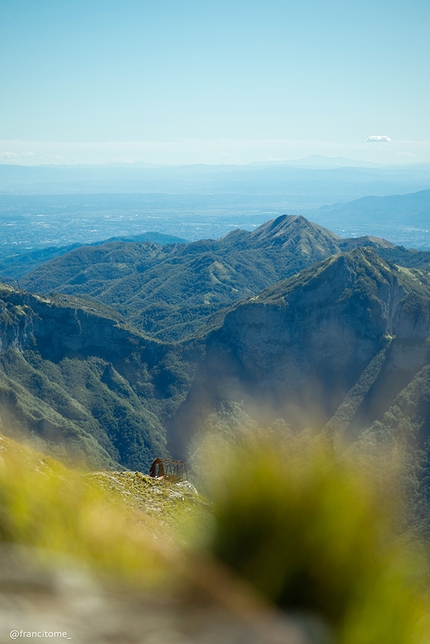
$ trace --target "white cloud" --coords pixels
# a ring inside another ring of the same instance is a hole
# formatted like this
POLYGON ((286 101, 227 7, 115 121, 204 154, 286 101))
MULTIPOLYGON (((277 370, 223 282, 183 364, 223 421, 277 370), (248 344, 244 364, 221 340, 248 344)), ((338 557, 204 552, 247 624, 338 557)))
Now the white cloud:
POLYGON ((373 136, 369 136, 366 140, 366 142, 378 142, 378 143, 382 142, 384 143, 391 142, 391 140, 388 136, 384 135, 371 135, 373 136))
POLYGON ((9 151, 5 151, 0 153, 0 158, 1 160, 12 161, 16 161, 20 159, 30 159, 36 156, 33 152, 25 152, 17 153, 9 151))

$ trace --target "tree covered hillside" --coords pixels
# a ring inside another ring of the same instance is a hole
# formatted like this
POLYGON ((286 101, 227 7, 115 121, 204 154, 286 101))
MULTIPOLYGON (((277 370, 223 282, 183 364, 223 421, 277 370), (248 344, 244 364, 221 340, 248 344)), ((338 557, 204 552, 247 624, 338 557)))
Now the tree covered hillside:
POLYGON ((178 359, 179 350, 148 339, 124 325, 119 315, 108 307, 63 296, 44 298, 21 292, 3 285, 0 289, 0 421, 4 431, 24 431, 53 454, 74 460, 85 460, 90 467, 109 468, 121 466, 146 471, 154 457, 167 454, 163 420, 180 401, 192 370, 188 366, 188 357, 184 351, 178 359))
MULTIPOLYGON (((24 251, 20 250, 14 245, 3 244, 0 248, 0 280, 15 282, 28 273, 34 270, 39 266, 55 258, 60 257, 70 252, 75 249, 84 246, 80 243, 75 243, 65 246, 51 246, 40 248, 27 249, 24 251)), ((161 245, 172 243, 184 243, 187 241, 181 238, 156 232, 148 232, 137 235, 125 236, 111 238, 100 242, 95 242, 90 246, 95 246, 111 242, 152 242, 161 245)))
POLYGON ((265 423, 273 427, 279 421, 292 427, 326 432, 330 435, 354 440, 377 421, 384 424, 400 403, 398 397, 410 385, 418 398, 409 408, 402 398, 402 414, 396 412, 396 418, 403 418, 405 429, 417 429, 422 446, 427 450, 428 422, 426 414, 426 386, 430 356, 430 275, 422 271, 397 267, 384 261, 371 249, 356 249, 347 253, 331 257, 233 307, 219 324, 205 338, 205 358, 200 364, 191 390, 171 421, 169 438, 171 448, 183 454, 193 437, 205 427, 223 426, 227 433, 239 424, 265 423), (419 390, 412 384, 415 378, 421 379, 419 390))
POLYGON ((183 340, 202 328, 211 315, 234 302, 255 295, 264 289, 335 253, 352 248, 357 244, 390 247, 388 242, 376 239, 342 240, 333 233, 299 216, 284 215, 261 226, 252 232, 236 230, 219 240, 203 240, 187 244, 164 245, 129 243, 111 243, 95 247, 82 247, 43 265, 20 280, 20 285, 29 290, 41 293, 57 292, 94 297, 120 311, 130 323, 153 337, 169 341, 183 340))
POLYGON ((168 453, 187 457, 196 436, 218 430, 231 435, 245 427, 252 432, 257 424, 271 427, 275 432, 307 428, 352 441, 371 435, 373 441, 385 436, 418 442, 424 454, 428 452, 427 390, 430 326, 430 276, 425 270, 396 265, 381 259, 381 252, 405 253, 383 240, 366 239, 374 248, 360 248, 361 240, 343 240, 301 218, 282 217, 251 232, 235 231, 217 242, 205 241, 181 245, 115 243, 76 250, 40 268, 27 278, 61 283, 63 288, 90 290, 85 299, 59 294, 36 296, 6 287, 2 289, 1 349, 3 418, 14 417, 57 452, 82 455, 97 464, 147 470, 151 458, 168 453), (161 341, 130 325, 133 314, 148 321, 157 306, 164 335, 175 336, 175 342, 161 341), (279 282, 277 275, 290 270, 295 274, 279 282), (115 309, 96 299, 116 299, 115 309), (328 254, 322 261, 312 263, 311 258, 328 254), (214 299, 205 304, 200 303, 208 293, 214 299), (299 264, 313 263, 297 273, 299 264))

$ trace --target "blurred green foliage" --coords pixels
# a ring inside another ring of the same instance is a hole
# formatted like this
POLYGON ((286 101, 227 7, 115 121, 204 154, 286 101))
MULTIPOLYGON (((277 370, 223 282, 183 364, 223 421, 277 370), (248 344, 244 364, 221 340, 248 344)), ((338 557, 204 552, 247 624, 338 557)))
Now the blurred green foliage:
POLYGON ((166 553, 152 541, 151 531, 145 525, 145 515, 136 518, 129 507, 79 471, 70 469, 43 454, 35 452, 5 437, 0 437, 0 542, 34 547, 33 556, 49 561, 54 556, 70 556, 102 575, 114 575, 119 580, 134 581, 140 584, 158 583, 167 574, 166 553))
POLYGON ((428 571, 423 550, 410 535, 400 537, 396 529, 401 502, 393 475, 400 470, 387 467, 384 477, 384 462, 379 462, 377 468, 359 459, 335 459, 318 439, 260 440, 246 441, 239 446, 220 447, 219 440, 206 451, 206 488, 213 503, 214 519, 211 532, 206 536, 205 548, 291 616, 307 621, 317 618, 330 629, 336 642, 344 644, 402 644, 427 641, 429 621, 427 598, 428 571))
POLYGON ((266 601, 275 604, 305 631, 324 634, 316 640, 347 644, 424 644, 430 636, 428 589, 428 568, 422 547, 413 536, 398 534, 396 514, 399 510, 399 497, 395 478, 398 468, 382 458, 377 470, 365 459, 334 458, 320 440, 310 437, 266 438, 259 431, 252 436, 245 431, 234 447, 222 438, 201 451, 210 503, 201 503, 193 492, 187 495, 172 484, 154 481, 132 473, 100 473, 90 476, 68 468, 7 438, 0 437, 0 542, 30 547, 29 553, 43 560, 67 555, 89 568, 102 579, 166 591, 197 588, 226 600, 255 595, 255 610, 264 609, 266 601), (250 584, 244 596, 240 579, 250 584), (226 566, 234 575, 224 573, 226 566))

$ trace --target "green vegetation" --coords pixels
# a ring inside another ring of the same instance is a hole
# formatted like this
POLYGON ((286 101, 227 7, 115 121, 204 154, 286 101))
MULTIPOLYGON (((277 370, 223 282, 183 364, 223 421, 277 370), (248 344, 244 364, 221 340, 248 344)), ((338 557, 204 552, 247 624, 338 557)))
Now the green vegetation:
MULTIPOLYGON (((251 232, 234 231, 221 240, 161 246, 153 243, 114 243, 78 249, 34 272, 33 278, 57 281, 65 279, 71 291, 88 291, 79 297, 59 293, 37 296, 4 286, 1 291, 2 349, 0 360, 0 390, 3 424, 23 428, 55 456, 75 461, 86 461, 91 468, 147 470, 153 458, 168 454, 185 457, 195 436, 221 423, 232 434, 239 425, 280 424, 335 433, 336 438, 354 440, 376 423, 386 426, 384 416, 428 361, 430 277, 424 270, 393 265, 380 258, 379 249, 392 250, 387 242, 371 240, 376 250, 358 247, 346 253, 336 252, 345 241, 300 217, 283 216, 251 232), (132 317, 153 334, 181 339, 168 344, 130 326, 132 317), (330 253, 329 257, 279 282, 278 278, 330 253), (105 300, 115 301, 115 310, 105 300)), ((403 413, 413 436, 416 428, 412 407, 403 413)), ((420 449, 427 455, 425 441, 420 449)), ((417 404, 424 404, 420 393, 417 404)))
POLYGON ((201 338, 205 343, 205 352, 186 400, 179 408, 168 426, 170 445, 184 455, 194 434, 199 432, 212 413, 222 420, 229 405, 239 403, 254 422, 271 425, 278 418, 295 427, 334 430, 343 439, 354 440, 376 420, 380 420, 400 393, 430 359, 427 338, 430 334, 430 286, 428 274, 387 264, 372 249, 355 249, 349 253, 333 256, 243 302, 233 305, 218 318, 214 317, 206 335, 201 338))
MULTIPOLYGON (((94 482, 120 503, 131 509, 137 517, 141 512, 145 515, 146 526, 151 526, 151 530, 157 535, 163 534, 163 527, 178 532, 185 523, 199 524, 203 528, 208 521, 210 504, 199 495, 193 485, 187 481, 175 483, 154 479, 139 472, 119 471, 107 472, 103 470, 86 474, 89 480, 94 482)), ((165 530, 164 537, 172 539, 172 534, 165 530)))
POLYGON ((58 292, 79 295, 90 295, 116 308, 135 326, 153 337, 169 341, 183 340, 202 328, 213 314, 232 303, 256 294, 263 289, 340 250, 339 238, 329 231, 298 216, 282 216, 261 226, 252 232, 236 230, 220 240, 204 240, 192 243, 162 246, 146 243, 111 243, 95 247, 83 247, 44 265, 19 281, 22 287, 41 293, 58 292))
MULTIPOLYGON (((54 552, 60 555, 72 555, 77 561, 88 565, 99 574, 113 574, 126 580, 135 580, 141 584, 157 582, 165 576, 167 565, 161 547, 155 547, 149 531, 144 529, 146 515, 136 517, 126 505, 118 503, 113 495, 107 493, 81 473, 66 468, 57 462, 39 453, 34 452, 4 437, 0 437, 0 540, 5 543, 36 547, 40 557, 52 557, 54 552)), ((166 547, 167 555, 169 542, 166 547)))
POLYGON ((259 440, 222 450, 216 443, 206 456, 212 466, 206 481, 213 502, 214 522, 204 547, 291 615, 300 619, 316 637, 316 641, 330 641, 351 644, 390 642, 390 644, 424 641, 428 635, 429 617, 426 595, 428 569, 413 540, 398 537, 393 526, 393 504, 398 507, 399 498, 393 498, 397 491, 394 479, 384 478, 384 461, 379 461, 376 471, 368 464, 354 465, 346 457, 335 460, 328 456, 323 446, 307 436, 305 442, 299 438, 287 442, 259 440), (213 466, 221 462, 221 468, 213 466))
POLYGON ((153 337, 169 341, 179 341, 201 331, 215 314, 231 304, 252 296, 284 279, 296 274, 328 256, 360 246, 371 246, 384 258, 410 268, 426 268, 430 267, 429 254, 406 250, 376 238, 341 239, 329 231, 298 216, 282 216, 261 226, 252 232, 236 230, 220 240, 204 240, 192 243, 160 246, 153 243, 111 243, 82 247, 43 265, 19 281, 22 287, 41 293, 59 292, 96 298, 117 309, 133 325, 153 337))
POLYGON ((430 466, 429 459, 430 437, 430 366, 426 364, 394 398, 387 411, 376 420, 372 424, 360 437, 359 446, 365 448, 368 455, 380 448, 388 450, 401 447, 407 461, 408 473, 407 485, 409 498, 409 525, 413 525, 428 539, 430 532, 430 466))
POLYGON ((0 390, 3 412, 7 419, 12 418, 14 427, 23 426, 45 444, 52 454, 71 460, 86 461, 90 467, 117 467, 119 463, 135 469, 147 470, 155 455, 166 453, 164 433, 157 418, 148 410, 126 381, 106 361, 95 358, 84 360, 66 358, 58 363, 43 360, 32 351, 23 354, 10 349, 1 355, 0 390))
MULTIPOLYGON (((415 644, 426 641, 430 634, 428 590, 428 567, 420 543, 410 534, 401 536, 397 529, 397 515, 403 506, 392 474, 398 475, 396 467, 386 469, 389 459, 379 461, 377 470, 364 461, 331 457, 317 439, 269 440, 257 431, 252 440, 242 439, 235 447, 217 442, 202 449, 203 482, 210 499, 210 505, 184 484, 152 481, 138 473, 98 472, 90 475, 69 468, 0 436, 0 542, 27 554, 23 564, 31 569, 33 587, 44 568, 34 567, 35 561, 61 570, 65 560, 78 571, 82 567, 107 587, 119 589, 128 604, 142 610, 148 601, 151 610, 163 605, 163 619, 171 623, 179 599, 184 613, 193 613, 202 606, 207 620, 215 608, 218 622, 222 604, 239 620, 230 627, 236 632, 240 621, 263 626, 270 642, 270 606, 279 606, 290 621, 278 623, 278 635, 288 642, 292 627, 302 633, 306 642, 345 644, 415 644)), ((14 588, 15 604, 24 596, 28 611, 32 606, 33 597, 23 582, 14 588)), ((136 619, 134 611, 127 611, 127 620, 136 619)), ((229 622, 223 625, 225 635, 229 633, 229 622)))
POLYGON ((79 248, 34 270, 23 282, 45 294, 38 296, 0 284, 0 432, 23 439, 47 457, 0 437, 0 541, 70 555, 99 575, 150 586, 173 580, 174 592, 222 597, 226 605, 242 605, 243 581, 251 586, 252 606, 277 605, 319 642, 346 644, 419 644, 430 637, 428 597, 429 570, 416 535, 428 541, 430 533, 430 274, 427 254, 398 248, 374 238, 344 240, 300 217, 283 216, 249 233, 237 230, 220 240, 160 246, 156 243, 116 242, 79 248), (189 483, 172 484, 145 477, 153 458, 170 454, 192 460, 195 476, 210 501, 204 502, 189 483), (201 444, 208 435, 217 446, 201 444))
POLYGON ((344 266, 349 273, 353 281, 353 290, 344 292, 343 297, 347 298, 354 294, 365 301, 379 296, 378 291, 383 282, 392 285, 395 280, 409 291, 430 298, 430 275, 424 271, 408 269, 388 263, 380 257, 380 252, 370 248, 357 248, 345 254, 330 257, 322 262, 305 270, 292 278, 282 281, 260 293, 256 299, 260 301, 268 301, 275 302, 281 299, 288 301, 289 293, 301 287, 305 287, 309 291, 318 287, 323 280, 328 281, 338 272, 342 271, 344 266))
POLYGON ((147 471, 152 460, 167 453, 165 431, 160 422, 182 399, 189 377, 187 352, 147 340, 140 334, 122 325, 120 316, 103 304, 81 301, 69 296, 42 298, 22 293, 5 286, 2 290, 2 350, 0 354, 0 420, 15 431, 33 436, 47 450, 58 457, 80 462, 85 460, 90 467, 117 468, 121 466, 147 471))
MULTIPOLYGON (((39 266, 55 258, 60 257, 84 245, 83 244, 75 243, 65 246, 54 246, 30 249, 23 252, 18 250, 16 246, 9 246, 5 245, 0 248, 0 276, 3 281, 9 281, 16 285, 18 280, 25 275, 33 271, 39 266)), ((90 246, 96 246, 112 242, 151 242, 159 245, 178 243, 186 243, 185 239, 174 236, 156 232, 146 232, 138 235, 115 237, 99 242, 95 242, 90 246)))
POLYGON ((421 251, 413 249, 407 249, 401 246, 397 246, 394 248, 384 248, 378 249, 378 254, 385 260, 404 267, 417 269, 421 269, 427 272, 430 272, 430 251, 421 251))

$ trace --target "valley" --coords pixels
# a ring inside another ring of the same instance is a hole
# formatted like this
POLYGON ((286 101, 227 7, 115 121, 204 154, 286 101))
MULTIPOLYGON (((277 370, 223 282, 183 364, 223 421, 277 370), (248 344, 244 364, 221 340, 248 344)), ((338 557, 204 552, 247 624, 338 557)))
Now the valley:
POLYGON ((86 461, 90 468, 147 470, 153 458, 167 454, 189 460, 198 441, 207 434, 238 437, 262 427, 275 434, 305 431, 326 435, 335 445, 407 443, 421 469, 416 485, 425 487, 430 432, 429 419, 430 253, 400 247, 379 238, 342 238, 300 216, 282 216, 251 231, 237 230, 218 240, 161 244, 145 241, 115 241, 93 246, 81 246, 47 262, 20 278, 20 289, 5 284, 1 291, 1 418, 4 430, 18 428, 49 453, 72 462, 86 461))

